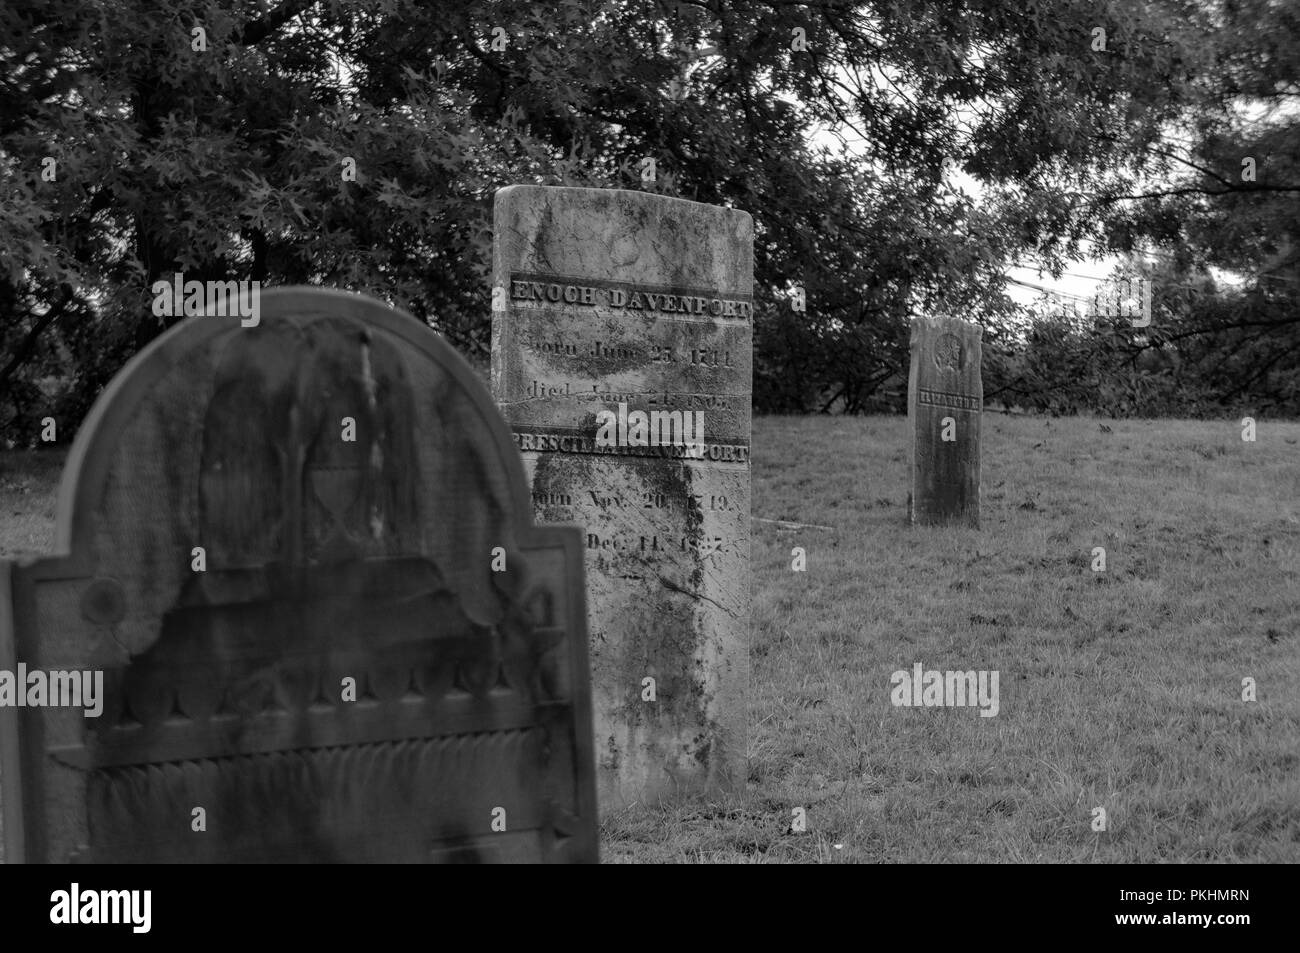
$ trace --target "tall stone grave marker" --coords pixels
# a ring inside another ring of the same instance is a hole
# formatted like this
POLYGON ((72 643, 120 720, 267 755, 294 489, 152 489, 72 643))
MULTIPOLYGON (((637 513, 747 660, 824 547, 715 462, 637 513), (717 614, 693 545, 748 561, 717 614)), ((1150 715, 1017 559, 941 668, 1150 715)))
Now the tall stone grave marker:
POLYGON ((978 528, 980 515, 980 429, 983 401, 981 374, 981 327, 977 324, 948 317, 914 319, 911 328, 911 352, 908 401, 910 445, 909 517, 916 524, 963 525, 978 528))
POLYGON ((83 693, 77 707, 0 707, 7 857, 10 862, 238 862, 595 860, 597 840, 580 530, 535 527, 518 452, 486 389, 465 362, 424 324, 366 297, 321 289, 279 289, 262 293, 260 325, 209 315, 187 319, 151 344, 112 382, 80 429, 65 471, 58 511, 58 557, 0 566, 0 664, 28 672, 102 673, 96 713, 83 693))
POLYGON ((587 561, 599 800, 602 810, 743 781, 750 611, 750 463, 752 352, 752 218, 745 212, 631 191, 517 186, 496 195, 494 252, 493 391, 524 457, 536 519, 582 524, 587 561), (702 440, 689 428, 674 442, 675 421, 703 426, 702 440))

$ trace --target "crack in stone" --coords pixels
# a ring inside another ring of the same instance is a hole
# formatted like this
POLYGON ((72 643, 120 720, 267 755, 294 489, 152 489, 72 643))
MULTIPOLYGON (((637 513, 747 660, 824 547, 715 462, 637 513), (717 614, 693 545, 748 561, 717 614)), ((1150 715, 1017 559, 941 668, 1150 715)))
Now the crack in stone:
POLYGON ((717 607, 729 617, 735 619, 737 615, 734 610, 728 608, 710 597, 682 587, 673 582, 663 575, 658 575, 659 581, 670 590, 687 595, 695 599, 707 602, 717 607))

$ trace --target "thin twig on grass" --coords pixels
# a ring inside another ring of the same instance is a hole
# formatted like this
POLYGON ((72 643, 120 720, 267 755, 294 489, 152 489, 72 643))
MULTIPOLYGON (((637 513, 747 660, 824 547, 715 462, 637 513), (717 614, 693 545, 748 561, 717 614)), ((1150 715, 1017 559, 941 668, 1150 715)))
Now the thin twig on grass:
POLYGON ((790 521, 770 519, 758 517, 752 517, 753 520, 774 524, 784 528, 812 528, 826 530, 832 530, 835 528, 816 524, 807 524, 790 521))

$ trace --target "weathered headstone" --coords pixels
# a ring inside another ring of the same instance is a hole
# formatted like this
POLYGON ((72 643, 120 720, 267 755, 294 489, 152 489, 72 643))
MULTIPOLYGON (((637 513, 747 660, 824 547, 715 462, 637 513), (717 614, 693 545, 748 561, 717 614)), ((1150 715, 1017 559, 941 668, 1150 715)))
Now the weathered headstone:
POLYGON ((599 800, 602 810, 743 782, 751 591, 749 460, 752 364, 752 219, 744 212, 639 192, 523 186, 504 189, 495 196, 493 391, 523 454, 537 520, 580 523, 586 545, 599 800), (704 428, 673 441, 674 415, 704 428), (640 413, 650 425, 639 433, 640 413))
POLYGON ((0 707, 8 861, 390 861, 595 860, 597 847, 581 540, 577 527, 534 528, 520 458, 487 390, 461 358, 425 325, 372 299, 318 288, 264 292, 258 327, 211 315, 188 319, 147 348, 110 385, 79 431, 65 471, 58 513, 58 557, 25 563, 0 563, 0 662, 19 669, 103 672, 102 711, 96 718, 74 707, 0 707))
POLYGON ((983 403, 981 372, 981 326, 954 318, 915 318, 911 328, 911 354, 908 401, 910 446, 909 477, 909 515, 912 523, 980 526, 980 425, 983 403))

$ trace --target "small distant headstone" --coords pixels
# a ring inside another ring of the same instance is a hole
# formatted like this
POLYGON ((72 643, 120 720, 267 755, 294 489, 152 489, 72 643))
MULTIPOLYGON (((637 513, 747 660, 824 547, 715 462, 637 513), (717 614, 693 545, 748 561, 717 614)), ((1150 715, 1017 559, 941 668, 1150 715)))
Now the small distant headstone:
POLYGON ((750 462, 752 351, 752 219, 744 212, 640 192, 519 186, 498 192, 495 209, 493 391, 524 458, 538 522, 578 522, 585 530, 600 809, 744 782, 750 603, 750 462))
POLYGON ((908 402, 910 446, 909 517, 915 524, 980 526, 980 427, 983 403, 981 372, 981 328, 978 324, 947 317, 914 319, 911 329, 911 355, 908 402))
POLYGON ((597 847, 581 538, 577 528, 534 527, 519 454, 486 389, 466 363, 427 326, 372 299, 318 288, 263 292, 258 326, 208 314, 185 320, 148 347, 111 383, 80 429, 67 464, 58 512, 58 556, 29 563, 0 562, 0 669, 49 674, 42 707, 0 705, 6 847, 9 862, 395 862, 595 860, 597 847))

